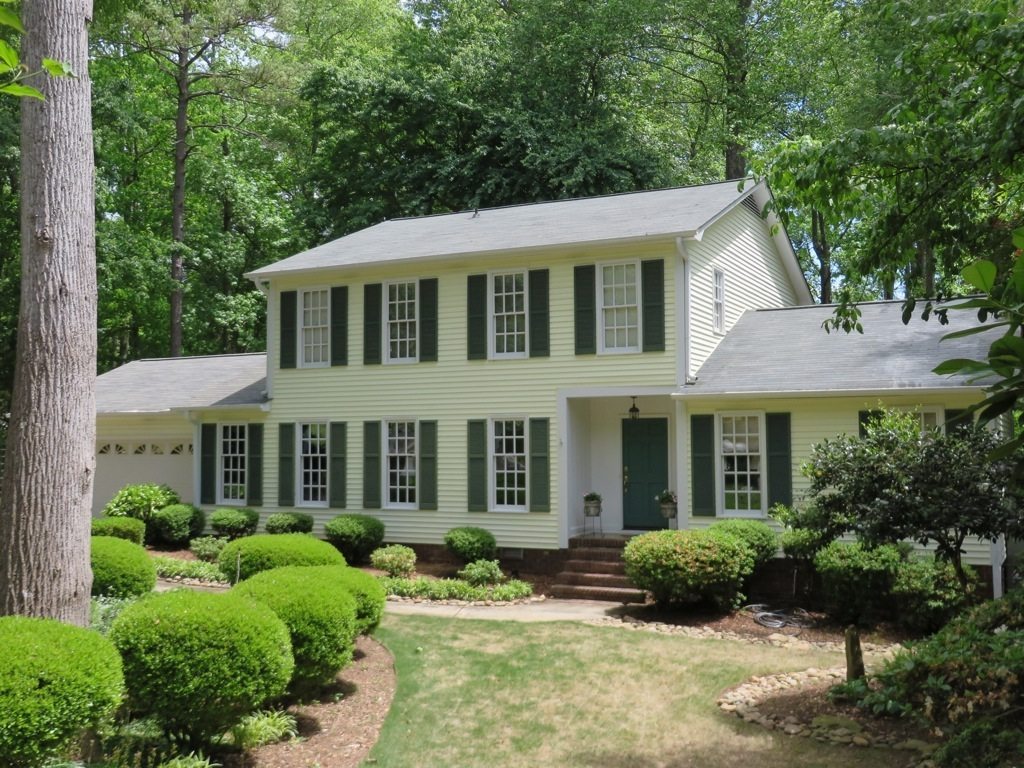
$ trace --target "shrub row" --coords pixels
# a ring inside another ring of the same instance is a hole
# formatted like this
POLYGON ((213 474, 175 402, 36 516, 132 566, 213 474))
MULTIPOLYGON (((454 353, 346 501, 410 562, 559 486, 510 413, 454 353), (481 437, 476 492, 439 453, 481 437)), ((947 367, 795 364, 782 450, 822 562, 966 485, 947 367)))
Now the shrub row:
POLYGON ((520 600, 533 594, 532 586, 528 583, 517 580, 511 580, 492 586, 474 586, 465 581, 457 579, 428 579, 422 578, 410 579, 382 577, 380 583, 387 594, 395 596, 435 600, 493 601, 498 602, 520 600))

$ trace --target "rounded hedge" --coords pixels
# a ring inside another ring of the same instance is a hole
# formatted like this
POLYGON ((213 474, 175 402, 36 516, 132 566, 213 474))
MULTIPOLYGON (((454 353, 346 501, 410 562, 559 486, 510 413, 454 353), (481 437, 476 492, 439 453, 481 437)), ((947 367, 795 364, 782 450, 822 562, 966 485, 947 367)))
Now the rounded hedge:
POLYGON ((244 580, 258 573, 283 566, 304 565, 346 565, 344 557, 331 545, 310 535, 294 533, 290 534, 261 534, 237 539, 227 544, 218 557, 218 566, 231 583, 244 580))
POLYGON ((891 590, 897 573, 903 565, 904 557, 899 547, 892 545, 883 545, 871 548, 858 542, 850 543, 835 541, 821 549, 814 558, 814 566, 821 578, 822 592, 826 602, 826 610, 831 617, 843 623, 870 623, 883 617, 891 609, 891 590))
POLYGON ((329 682, 352 659, 356 634, 356 599, 348 592, 337 588, 332 581, 318 576, 307 565, 278 568, 260 573, 234 587, 231 591, 269 607, 288 628, 295 662, 291 683, 294 692, 308 691, 329 682))
POLYGON ((264 526, 266 533, 271 534, 298 533, 311 533, 314 525, 314 518, 310 514, 295 512, 281 512, 272 514, 268 517, 264 526))
POLYGON ((144 483, 128 485, 119 490, 103 509, 102 513, 103 517, 130 517, 147 522, 156 511, 172 504, 177 504, 180 500, 178 494, 166 485, 160 485, 144 483))
POLYGON ((370 560, 372 566, 386 572, 390 577, 408 577, 415 571, 416 559, 416 553, 412 548, 402 545, 396 544, 378 548, 371 553, 370 560))
POLYGON ((378 626, 383 615, 387 595, 379 580, 373 576, 359 569, 345 566, 317 566, 306 569, 311 580, 322 581, 333 589, 350 593, 356 599, 356 629, 358 634, 369 634, 378 626))
POLYGON ((200 535, 205 527, 205 513, 197 507, 187 504, 172 504, 153 513, 149 524, 157 541, 174 545, 180 545, 187 544, 190 539, 200 535))
POLYGON ((92 596, 126 597, 145 594, 153 590, 156 582, 156 564, 141 545, 120 538, 105 536, 92 536, 91 541, 91 553, 90 558, 93 577, 92 596))
POLYGON ((257 512, 248 508, 220 508, 211 513, 210 524, 216 535, 234 539, 255 534, 258 526, 259 516, 257 512))
POLYGON ((0 656, 0 765, 33 768, 62 753, 84 729, 94 726, 112 714, 121 702, 124 683, 121 661, 113 645, 99 633, 47 619, 8 616, 0 618, 0 646, 5 650, 0 656))
POLYGON ((761 521, 749 519, 733 519, 717 522, 708 529, 716 534, 732 536, 748 547, 754 559, 750 568, 751 572, 755 567, 763 565, 774 558, 778 550, 778 537, 774 530, 761 521))
POLYGON ((732 608, 741 597, 740 590, 744 578, 749 575, 750 557, 749 550, 732 536, 716 534, 706 530, 662 530, 634 537, 627 544, 623 552, 626 574, 639 588, 650 591, 659 605, 707 601, 722 609, 732 608))
POLYGON ((123 539, 141 545, 144 539, 146 528, 145 523, 138 519, 125 517, 103 517, 93 519, 91 525, 91 535, 113 537, 123 539))
POLYGON ((236 595, 178 590, 151 596, 125 609, 114 622, 109 636, 122 655, 130 705, 135 712, 154 716, 168 731, 186 734, 192 744, 201 744, 220 733, 244 715, 285 691, 294 666, 287 628, 269 608, 236 595))
POLYGON ((343 554, 347 562, 353 564, 365 562, 369 555, 382 544, 385 534, 385 525, 379 520, 368 515, 346 514, 335 517, 326 524, 324 530, 325 538, 343 554))
POLYGON ((444 542, 449 551, 464 563, 469 563, 481 560, 492 560, 497 558, 497 546, 495 538, 489 531, 476 527, 458 527, 450 530, 445 534, 444 542))

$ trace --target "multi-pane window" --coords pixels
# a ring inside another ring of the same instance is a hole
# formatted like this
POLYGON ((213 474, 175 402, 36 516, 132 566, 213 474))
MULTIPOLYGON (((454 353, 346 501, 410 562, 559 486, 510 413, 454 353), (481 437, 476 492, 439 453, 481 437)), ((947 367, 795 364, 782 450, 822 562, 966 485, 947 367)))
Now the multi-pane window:
POLYGON ((329 361, 329 291, 325 289, 301 291, 301 320, 302 364, 308 366, 327 365, 329 361))
POLYGON ((638 267, 636 262, 601 266, 600 273, 601 330, 603 351, 639 351, 638 267))
POLYGON ((525 274, 521 272, 516 273, 496 274, 491 277, 493 345, 494 357, 517 357, 526 355, 526 326, 527 320, 526 305, 525 274))
POLYGON ((305 423, 300 425, 299 436, 300 503, 311 505, 323 505, 327 504, 328 462, 328 428, 326 423, 305 423))
POLYGON ((713 327, 715 332, 721 333, 725 333, 725 277, 723 272, 716 268, 713 272, 713 300, 712 304, 713 316, 713 327))
POLYGON ((721 463, 723 495, 723 509, 724 513, 757 514, 762 511, 763 468, 762 453, 761 417, 757 415, 737 415, 721 415, 721 463))
POLYGON ((220 497, 223 502, 244 502, 246 497, 246 424, 226 424, 220 426, 220 497))
POLYGON ((492 460, 494 496, 493 505, 495 509, 525 510, 527 503, 527 465, 525 423, 524 419, 493 419, 492 424, 492 460))
POLYGON ((417 319, 416 302, 417 282, 404 282, 387 284, 386 331, 388 359, 392 361, 415 361, 417 357, 417 319))
POLYGON ((417 502, 417 470, 416 421, 392 421, 387 423, 386 444, 386 483, 388 504, 392 506, 414 506, 417 502))

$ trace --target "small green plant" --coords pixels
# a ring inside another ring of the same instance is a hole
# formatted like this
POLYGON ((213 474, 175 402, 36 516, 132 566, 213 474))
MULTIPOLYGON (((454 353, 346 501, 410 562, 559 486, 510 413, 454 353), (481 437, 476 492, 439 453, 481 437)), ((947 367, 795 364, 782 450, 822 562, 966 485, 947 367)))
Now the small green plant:
POLYGON ((295 716, 284 710, 268 710, 250 714, 243 717, 239 723, 232 727, 229 733, 230 740, 233 745, 241 749, 253 749, 261 746, 295 738, 298 734, 297 722, 295 716))
POLYGON ((234 540, 224 547, 218 558, 218 564, 225 577, 233 583, 244 580, 260 572, 288 565, 345 565, 345 560, 339 551, 327 543, 307 534, 259 534, 234 540))
POLYGON ((180 499, 177 493, 166 485, 146 484, 132 484, 124 487, 107 503, 102 512, 103 517, 130 517, 147 523, 156 511, 170 505, 179 503, 180 499))
POLYGON ((156 541, 170 545, 184 545, 192 538, 201 534, 205 526, 205 514, 200 508, 187 504, 173 504, 156 511, 152 514, 149 524, 156 541))
POLYGON ((133 597, 118 597, 100 596, 91 598, 90 613, 90 628, 103 635, 107 635, 113 622, 124 609, 135 602, 139 598, 133 597))
POLYGON ((474 602, 509 602, 525 599, 533 594, 533 589, 529 583, 513 579, 500 584, 489 586, 475 586, 460 579, 430 579, 422 578, 408 579, 381 577, 380 583, 389 595, 430 600, 456 600, 474 602))
POLYGON ((668 489, 663 489, 654 499, 660 504, 677 504, 677 495, 675 492, 668 489))
POLYGON ((459 578, 474 586, 487 586, 499 584, 505 580, 498 560, 478 560, 467 564, 458 574, 459 578))
POLYGON ((603 499, 601 494, 595 491, 590 491, 584 494, 583 499, 585 503, 601 503, 603 499))
POLYGON ((390 545, 375 550, 371 553, 370 560, 372 566, 386 572, 389 576, 398 577, 408 577, 415 571, 416 561, 416 552, 409 547, 401 545, 390 545))
POLYGON ((280 512, 272 514, 268 517, 264 526, 266 533, 271 534, 294 533, 311 533, 314 525, 314 518, 310 514, 295 512, 280 512))
POLYGON ((200 560, 185 560, 177 558, 162 556, 153 556, 152 559, 156 567, 157 575, 163 579, 179 579, 215 583, 223 583, 227 580, 217 564, 205 562, 200 560))
POLYGON ((144 541, 146 526, 144 522, 135 518, 121 517, 102 517, 93 519, 91 523, 91 536, 105 536, 119 538, 141 545, 144 541))
POLYGON ((258 524, 259 516, 256 511, 246 508, 222 508, 214 511, 210 518, 210 524, 216 535, 230 539, 234 539, 255 534, 258 524))
POLYGON ((228 538, 213 536, 201 536, 195 538, 190 541, 189 546, 190 551, 200 560, 206 562, 216 562, 220 553, 228 542, 228 538))
POLYGON ((92 536, 91 541, 91 550, 90 559, 93 575, 92 592, 94 596, 128 597, 148 593, 154 588, 157 578, 155 565, 143 547, 127 540, 113 537, 101 536, 92 536))
POLYGON ((368 515, 346 514, 335 517, 326 524, 324 530, 325 538, 343 554, 347 562, 354 565, 365 562, 371 553, 382 544, 385 534, 385 525, 379 520, 368 515))
POLYGON ((814 565, 821 577, 822 589, 827 604, 826 609, 830 616, 842 623, 859 623, 868 624, 884 617, 891 608, 891 591, 896 575, 904 561, 903 553, 898 546, 887 545, 871 548, 859 543, 847 543, 836 541, 821 549, 815 557, 814 565))
POLYGON ((465 564, 479 560, 491 560, 497 557, 497 544, 494 536, 487 530, 476 527, 458 527, 450 530, 445 534, 444 542, 449 551, 465 564))
POLYGON ((177 756, 159 764, 158 768, 220 768, 221 763, 216 763, 205 757, 200 753, 191 752, 189 755, 177 756))

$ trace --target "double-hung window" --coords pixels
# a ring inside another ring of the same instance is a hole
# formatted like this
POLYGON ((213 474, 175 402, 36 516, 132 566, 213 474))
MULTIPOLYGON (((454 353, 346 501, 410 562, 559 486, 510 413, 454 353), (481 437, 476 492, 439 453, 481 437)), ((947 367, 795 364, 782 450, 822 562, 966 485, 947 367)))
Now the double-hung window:
POLYGON ((415 362, 418 358, 417 344, 418 334, 417 307, 417 282, 411 281, 391 283, 386 285, 385 328, 386 351, 388 362, 415 362))
POLYGON ((298 424, 298 469, 299 505, 304 506, 327 506, 328 498, 328 424, 320 422, 298 424))
POLYGON ((493 358, 518 358, 527 356, 527 306, 526 275, 524 271, 511 273, 497 273, 490 276, 491 289, 490 298, 491 310, 490 315, 492 348, 491 353, 493 358))
POLYGON ((394 508, 415 508, 417 504, 417 454, 416 421, 387 421, 384 439, 386 506, 394 508))
POLYGON ((713 324, 713 328, 716 333, 725 333, 725 276, 723 271, 719 269, 713 269, 713 276, 712 316, 713 324))
POLYGON ((219 503, 233 503, 244 504, 246 500, 246 470, 246 435, 247 429, 245 424, 224 424, 219 426, 219 450, 218 499, 219 503))
POLYGON ((639 264, 635 261, 622 263, 607 264, 598 266, 598 303, 600 320, 599 333, 601 352, 640 352, 639 264))
POLYGON ((327 289, 301 291, 300 319, 301 339, 301 363, 303 367, 315 367, 328 365, 330 361, 329 343, 330 293, 327 289))
POLYGON ((496 418, 491 420, 491 441, 492 493, 491 508, 497 511, 527 511, 527 469, 526 420, 521 418, 496 418))
POLYGON ((759 516, 763 514, 765 496, 764 419, 761 413, 734 413, 719 415, 719 455, 721 486, 721 509, 725 515, 746 516, 759 516))

